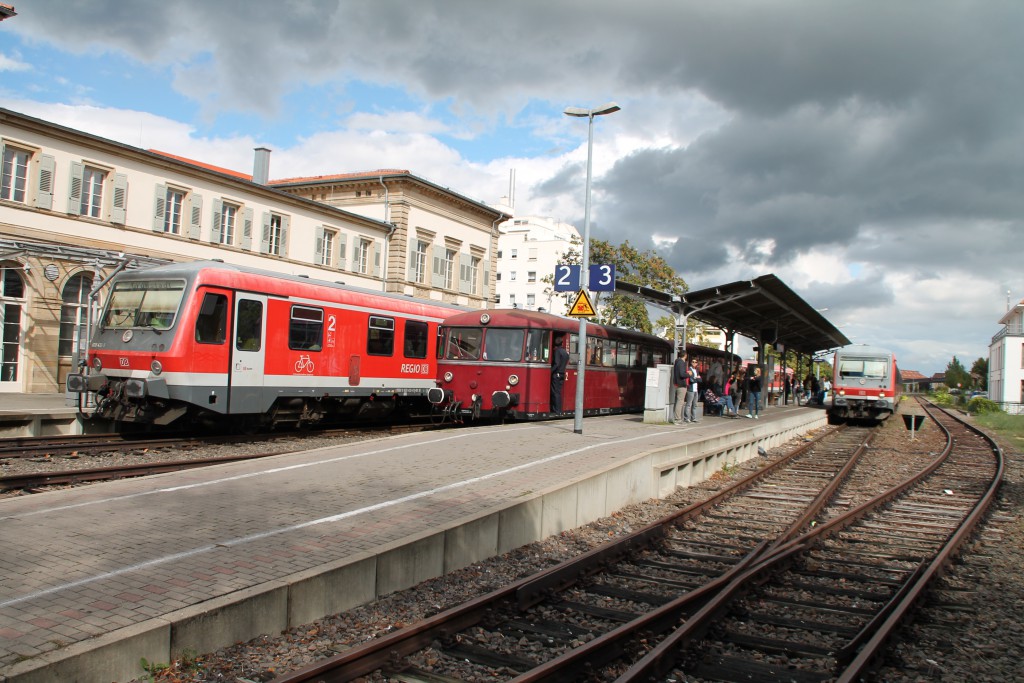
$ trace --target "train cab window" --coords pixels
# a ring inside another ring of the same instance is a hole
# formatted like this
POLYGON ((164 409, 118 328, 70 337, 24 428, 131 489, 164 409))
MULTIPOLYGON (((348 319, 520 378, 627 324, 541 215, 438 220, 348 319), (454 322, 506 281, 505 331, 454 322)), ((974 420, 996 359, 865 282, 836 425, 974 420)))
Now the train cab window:
POLYGON ((236 346, 237 350, 253 352, 261 350, 262 342, 263 302, 247 299, 238 300, 237 310, 236 333, 236 346))
POLYGON ((225 295, 212 293, 205 293, 196 321, 195 337, 196 343, 209 344, 223 344, 226 339, 228 300, 225 295))
POLYGON ((513 329, 489 328, 486 333, 483 357, 485 360, 518 362, 522 360, 524 333, 524 329, 513 329))
POLYGON ((841 359, 839 366, 839 377, 844 378, 855 377, 859 378, 861 377, 877 379, 886 378, 888 373, 887 361, 852 359, 841 359))
POLYGON ((296 305, 291 308, 289 328, 289 349, 307 351, 322 351, 323 321, 324 315, 322 309, 296 305))
POLYGON ((481 351, 482 329, 478 328, 451 328, 448 334, 444 358, 449 360, 472 359, 479 359, 481 351))
POLYGON ((527 361, 549 363, 550 354, 550 350, 548 342, 550 333, 546 330, 529 330, 527 334, 526 348, 527 350, 527 361))
POLYGON ((427 323, 420 321, 414 321, 410 320, 405 322, 404 345, 404 354, 406 358, 415 358, 422 359, 427 357, 427 350, 429 334, 429 329, 427 323))
POLYGON ((369 322, 367 344, 367 353, 370 355, 380 355, 389 356, 393 355, 394 348, 395 328, 395 319, 376 316, 369 316, 369 322))

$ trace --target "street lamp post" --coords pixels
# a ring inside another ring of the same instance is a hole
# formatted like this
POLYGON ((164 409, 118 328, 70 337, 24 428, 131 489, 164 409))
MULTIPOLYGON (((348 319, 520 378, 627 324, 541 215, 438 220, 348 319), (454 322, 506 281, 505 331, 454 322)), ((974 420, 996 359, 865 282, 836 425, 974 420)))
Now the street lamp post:
MULTIPOLYGON (((613 113, 621 109, 616 103, 612 102, 595 108, 567 107, 563 113, 569 116, 588 118, 588 143, 583 244, 581 270, 581 289, 585 290, 589 289, 589 254, 592 158, 594 117, 613 113)), ((586 317, 580 317, 578 338, 578 370, 574 419, 574 433, 582 434, 583 405, 584 401, 584 382, 587 346, 586 327, 586 317)))

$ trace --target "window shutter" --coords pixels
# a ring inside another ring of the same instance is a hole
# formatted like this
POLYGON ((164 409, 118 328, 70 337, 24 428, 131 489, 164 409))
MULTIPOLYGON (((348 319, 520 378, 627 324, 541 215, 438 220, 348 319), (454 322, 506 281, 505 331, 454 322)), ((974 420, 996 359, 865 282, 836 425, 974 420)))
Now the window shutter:
POLYGON ((164 228, 166 209, 166 204, 167 186, 163 184, 157 184, 155 188, 154 207, 153 223, 152 230, 158 232, 162 232, 164 228))
POLYGON ((279 256, 283 258, 287 257, 288 253, 288 236, 290 220, 290 216, 281 216, 281 229, 280 246, 279 244, 280 251, 279 256))
POLYGON ((219 198, 215 198, 212 203, 212 223, 211 242, 216 244, 221 242, 221 232, 222 228, 221 223, 222 218, 221 214, 223 206, 223 201, 219 198))
POLYGON ((346 245, 347 235, 339 232, 337 235, 337 249, 338 257, 336 261, 338 270, 346 270, 346 245))
POLYGON ((250 250, 252 246, 252 233, 254 217, 254 209, 251 207, 246 207, 244 211, 241 246, 242 250, 250 250))
POLYGON ((323 263, 324 229, 323 225, 315 227, 315 250, 314 261, 317 266, 323 263))
POLYGON ((71 165, 69 189, 67 213, 74 215, 80 215, 81 211, 81 206, 83 183, 84 163, 72 161, 71 165))
POLYGON ((196 240, 200 239, 201 227, 201 217, 203 201, 201 195, 193 193, 190 196, 191 221, 190 219, 189 238, 196 240))
POLYGON ((50 155, 39 155, 39 168, 35 206, 40 209, 51 210, 53 202, 53 183, 55 168, 55 158, 50 155))
POLYGON ((458 257, 459 263, 459 292, 465 294, 471 293, 471 257, 469 254, 460 252, 458 257))
POLYGON ((416 282, 415 274, 416 254, 416 240, 411 240, 408 255, 407 280, 410 282, 416 282))
POLYGON ((271 226, 271 213, 267 211, 262 214, 262 227, 260 247, 259 249, 260 253, 266 254, 270 252, 271 226))
POLYGON ((382 247, 381 243, 375 240, 373 246, 373 256, 374 262, 373 269, 374 276, 380 278, 382 273, 381 264, 382 247))
POLYGON ((489 285, 490 260, 483 260, 482 265, 483 272, 482 275, 482 286, 484 291, 481 293, 486 297, 487 295, 487 289, 489 285))
POLYGON ((435 245, 433 251, 433 259, 431 279, 431 285, 435 288, 443 288, 445 284, 444 258, 445 254, 445 246, 435 245))
POLYGON ((128 186, 128 182, 127 175, 118 173, 113 175, 113 197, 110 221, 119 225, 124 225, 126 221, 126 206, 128 186))

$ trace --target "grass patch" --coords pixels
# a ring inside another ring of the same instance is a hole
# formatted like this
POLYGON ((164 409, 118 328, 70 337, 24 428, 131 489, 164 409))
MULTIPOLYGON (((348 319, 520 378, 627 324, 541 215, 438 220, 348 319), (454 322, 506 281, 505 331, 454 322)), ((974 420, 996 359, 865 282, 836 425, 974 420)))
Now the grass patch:
POLYGON ((1024 415, 1011 415, 1001 412, 980 414, 974 417, 974 422, 984 429, 996 433, 1019 448, 1024 446, 1024 415))

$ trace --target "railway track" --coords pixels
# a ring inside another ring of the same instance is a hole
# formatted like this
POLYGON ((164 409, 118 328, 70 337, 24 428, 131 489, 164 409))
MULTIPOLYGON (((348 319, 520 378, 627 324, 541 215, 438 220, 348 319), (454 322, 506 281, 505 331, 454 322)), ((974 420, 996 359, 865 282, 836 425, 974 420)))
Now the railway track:
POLYGON ((359 439, 398 434, 437 428, 430 423, 401 425, 383 425, 378 428, 337 429, 298 433, 278 433, 251 435, 225 435, 165 437, 128 437, 117 434, 89 435, 65 435, 49 437, 22 437, 0 440, 0 463, 32 462, 31 471, 18 472, 6 471, 0 476, 0 492, 36 492, 46 487, 75 485, 157 474, 267 457, 305 448, 304 440, 308 437, 359 439), (212 446, 238 446, 243 448, 261 443, 258 448, 231 455, 202 456, 206 449, 212 446), (117 453, 129 460, 111 466, 102 455, 117 453))
POLYGON ((275 679, 275 683, 347 681, 376 671, 374 680, 643 681, 694 676, 707 680, 853 680, 876 661, 886 638, 956 548, 946 540, 962 541, 981 515, 1001 476, 1001 452, 944 413, 934 418, 951 432, 945 452, 906 458, 903 469, 881 483, 856 465, 870 443, 863 430, 849 429, 813 443, 714 496, 619 541, 319 663, 275 679))

